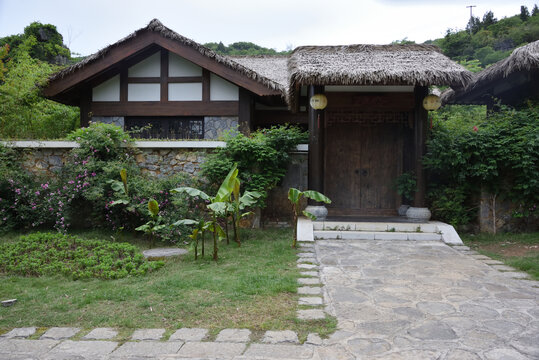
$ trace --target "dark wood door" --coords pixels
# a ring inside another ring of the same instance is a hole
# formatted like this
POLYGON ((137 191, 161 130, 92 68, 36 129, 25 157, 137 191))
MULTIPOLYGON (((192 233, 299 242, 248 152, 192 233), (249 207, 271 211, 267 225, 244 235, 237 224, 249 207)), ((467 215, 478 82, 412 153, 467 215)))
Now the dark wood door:
MULTIPOLYGON (((347 121, 339 121, 340 117, 338 113, 328 113, 326 131, 325 162, 325 194, 333 200, 329 208, 331 215, 396 215, 396 210, 400 205, 400 198, 392 185, 396 177, 402 173, 403 153, 404 123, 400 121, 380 121, 380 114, 373 114, 371 119, 368 113, 347 121)), ((386 119, 394 119, 387 115, 386 119)))

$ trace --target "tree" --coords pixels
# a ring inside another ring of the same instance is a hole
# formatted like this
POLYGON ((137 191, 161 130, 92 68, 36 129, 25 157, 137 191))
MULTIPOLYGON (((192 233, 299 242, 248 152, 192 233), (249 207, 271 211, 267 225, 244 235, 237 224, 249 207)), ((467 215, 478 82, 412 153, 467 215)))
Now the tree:
POLYGON ((520 9, 520 14, 519 16, 522 21, 527 21, 530 16, 528 9, 526 6, 522 5, 520 9))
POLYGON ((537 4, 535 4, 532 10, 532 16, 534 16, 539 15, 539 8, 537 4))
MULTIPOLYGON (((331 204, 331 200, 323 194, 313 190, 307 190, 302 192, 295 188, 289 188, 288 199, 292 205, 293 211, 293 220, 292 225, 294 229, 294 235, 293 239, 292 248, 296 248, 297 240, 297 227, 299 212, 300 203, 302 198, 306 198, 311 199, 317 202, 323 202, 327 204, 331 204)), ((316 216, 309 212, 303 210, 302 214, 313 220, 316 220, 316 216)))
POLYGON ((493 12, 491 11, 489 11, 484 14, 482 22, 482 27, 485 28, 491 25, 496 23, 498 21, 494 16, 493 12))
POLYGON ((471 17, 467 25, 466 29, 470 34, 474 34, 478 32, 480 30, 481 26, 481 22, 479 18, 477 17, 471 17))

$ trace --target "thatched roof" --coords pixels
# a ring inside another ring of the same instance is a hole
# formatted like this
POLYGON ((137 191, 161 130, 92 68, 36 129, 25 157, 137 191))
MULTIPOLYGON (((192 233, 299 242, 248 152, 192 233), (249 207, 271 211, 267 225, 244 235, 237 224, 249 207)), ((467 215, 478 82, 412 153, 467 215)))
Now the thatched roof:
POLYGON ((250 69, 282 86, 283 90, 288 87, 288 66, 289 56, 283 55, 269 55, 265 56, 228 56, 231 60, 240 64, 249 69, 250 69))
POLYGON ((524 71, 539 71, 539 40, 513 50, 510 56, 490 66, 484 70, 474 75, 472 81, 463 89, 455 91, 451 89, 443 93, 442 100, 443 104, 455 101, 457 98, 464 97, 472 91, 479 88, 486 86, 490 83, 498 80, 506 78, 517 72, 524 71))
POLYGON ((83 60, 52 75, 48 81, 53 81, 57 79, 62 78, 106 56, 109 51, 114 48, 119 46, 136 37, 143 32, 154 32, 159 34, 164 37, 177 41, 182 44, 189 46, 193 48, 205 56, 214 60, 260 83, 273 90, 284 91, 282 85, 264 76, 259 73, 236 62, 227 57, 216 53, 210 49, 196 42, 177 33, 163 25, 158 19, 153 19, 147 26, 136 31, 115 43, 106 47, 94 54, 87 57, 83 60))

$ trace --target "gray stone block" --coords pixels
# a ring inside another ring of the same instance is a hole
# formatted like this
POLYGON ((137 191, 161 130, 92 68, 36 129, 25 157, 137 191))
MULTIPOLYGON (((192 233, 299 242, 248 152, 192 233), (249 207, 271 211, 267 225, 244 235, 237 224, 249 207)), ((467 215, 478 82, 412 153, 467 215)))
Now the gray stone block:
POLYGON ((417 327, 409 330, 408 333, 412 336, 419 339, 424 340, 452 340, 457 338, 456 334, 451 327, 444 323, 439 321, 427 321, 422 325, 417 327))
POLYGON ((512 267, 505 265, 492 265, 492 269, 493 268, 500 271, 514 271, 516 270, 512 267))
POLYGON ((299 305, 318 306, 323 304, 323 299, 320 297, 301 297, 300 299, 299 297, 298 303, 299 305))
POLYGON ((317 333, 311 333, 309 334, 308 335, 305 344, 311 345, 315 345, 317 346, 322 345, 323 341, 317 333))
POLYGON ((208 329, 196 328, 181 328, 174 333, 170 336, 169 341, 200 341, 206 337, 208 333, 208 329))
POLYGON ((306 345, 301 346, 299 345, 279 345, 257 344, 252 344, 247 350, 244 355, 246 358, 255 359, 312 359, 314 351, 312 346, 306 345))
POLYGON ((298 288, 298 294, 303 295, 318 295, 322 293, 322 288, 320 287, 303 286, 298 288))
POLYGON ((143 252, 144 257, 148 259, 157 258, 162 258, 166 257, 179 256, 187 253, 189 252, 185 249, 175 248, 157 248, 153 249, 145 250, 143 252))
POLYGON ((165 329, 139 329, 135 330, 131 337, 132 340, 141 340, 145 341, 152 340, 160 340, 165 332, 165 329))
POLYGON ((83 337, 83 339, 88 340, 106 340, 111 339, 117 336, 118 332, 115 330, 111 328, 95 328, 89 333, 83 337))
POLYGON ((171 341, 167 342, 153 341, 144 341, 142 342, 126 342, 115 350, 111 355, 111 359, 122 359, 135 357, 148 358, 178 353, 178 352, 184 343, 180 341, 171 341))
POLYGON ((212 358, 220 358, 218 359, 230 358, 241 355, 245 349, 246 345, 242 343, 231 343, 209 342, 187 342, 177 354, 181 357, 205 359, 212 358))
POLYGON ((26 338, 32 335, 36 332, 36 327, 25 327, 23 328, 15 328, 8 332, 0 336, 0 338, 26 338))
POLYGON ((244 343, 249 342, 250 340, 251 331, 247 329, 224 329, 217 335, 216 342, 244 343))
POLYGON ((301 320, 318 320, 323 319, 325 318, 325 314, 323 310, 317 309, 309 309, 307 310, 298 310, 297 313, 297 318, 301 320))
POLYGON ((296 266, 300 269, 305 269, 309 270, 314 269, 318 269, 318 265, 311 264, 307 264, 301 263, 296 266))
POLYGON ((387 232, 375 232, 374 235, 374 239, 377 240, 408 240, 408 235, 407 233, 387 232))
POLYGON ((262 343, 278 344, 287 343, 299 343, 298 337, 296 333, 292 331, 288 330, 283 331, 267 331, 262 339, 262 343))
POLYGON ((316 285, 320 284, 320 279, 316 278, 299 278, 298 281, 299 284, 304 285, 316 285))
POLYGON ((60 341, 52 340, 37 340, 15 339, 0 339, 0 359, 8 359, 12 356, 17 355, 23 355, 27 354, 33 356, 37 358, 42 355, 48 352, 57 345, 60 341))
POLYGON ((56 360, 57 359, 84 359, 93 360, 106 355, 111 354, 118 344, 118 343, 110 341, 76 341, 67 340, 63 341, 55 347, 47 354, 46 359, 56 360))
POLYGON ((303 271, 299 273, 303 276, 318 277, 319 275, 320 274, 316 271, 303 271))
POLYGON ((60 340, 69 338, 73 336, 79 332, 81 328, 61 327, 54 327, 49 329, 39 338, 43 340, 47 339, 54 340, 60 340))

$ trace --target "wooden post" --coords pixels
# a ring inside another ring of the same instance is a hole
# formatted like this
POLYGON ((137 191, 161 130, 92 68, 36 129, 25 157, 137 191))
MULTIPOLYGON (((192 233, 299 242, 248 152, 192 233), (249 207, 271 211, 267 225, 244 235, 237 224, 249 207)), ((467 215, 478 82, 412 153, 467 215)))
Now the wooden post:
POLYGON ((239 102, 238 117, 239 131, 243 134, 247 136, 249 135, 252 129, 252 122, 254 103, 252 93, 247 90, 243 88, 239 88, 239 102))
POLYGON ((422 101, 428 94, 428 88, 423 86, 416 86, 415 91, 415 104, 414 145, 415 171, 417 182, 417 191, 414 197, 414 207, 426 207, 426 178, 422 163, 422 158, 426 150, 426 140, 429 127, 428 120, 428 112, 423 107, 422 101))
MULTIPOLYGON (((325 110, 315 110, 308 104, 309 145, 308 160, 308 186, 309 190, 314 190, 320 192, 324 192, 324 149, 325 143, 324 139, 325 129, 325 110)), ((320 86, 308 85, 308 100, 315 94, 324 94, 324 87, 320 86)), ((309 200, 309 205, 318 205, 319 203, 309 200)))
POLYGON ((88 127, 90 119, 91 119, 91 89, 87 88, 86 88, 82 90, 81 95, 81 99, 79 108, 80 110, 80 127, 88 127))

